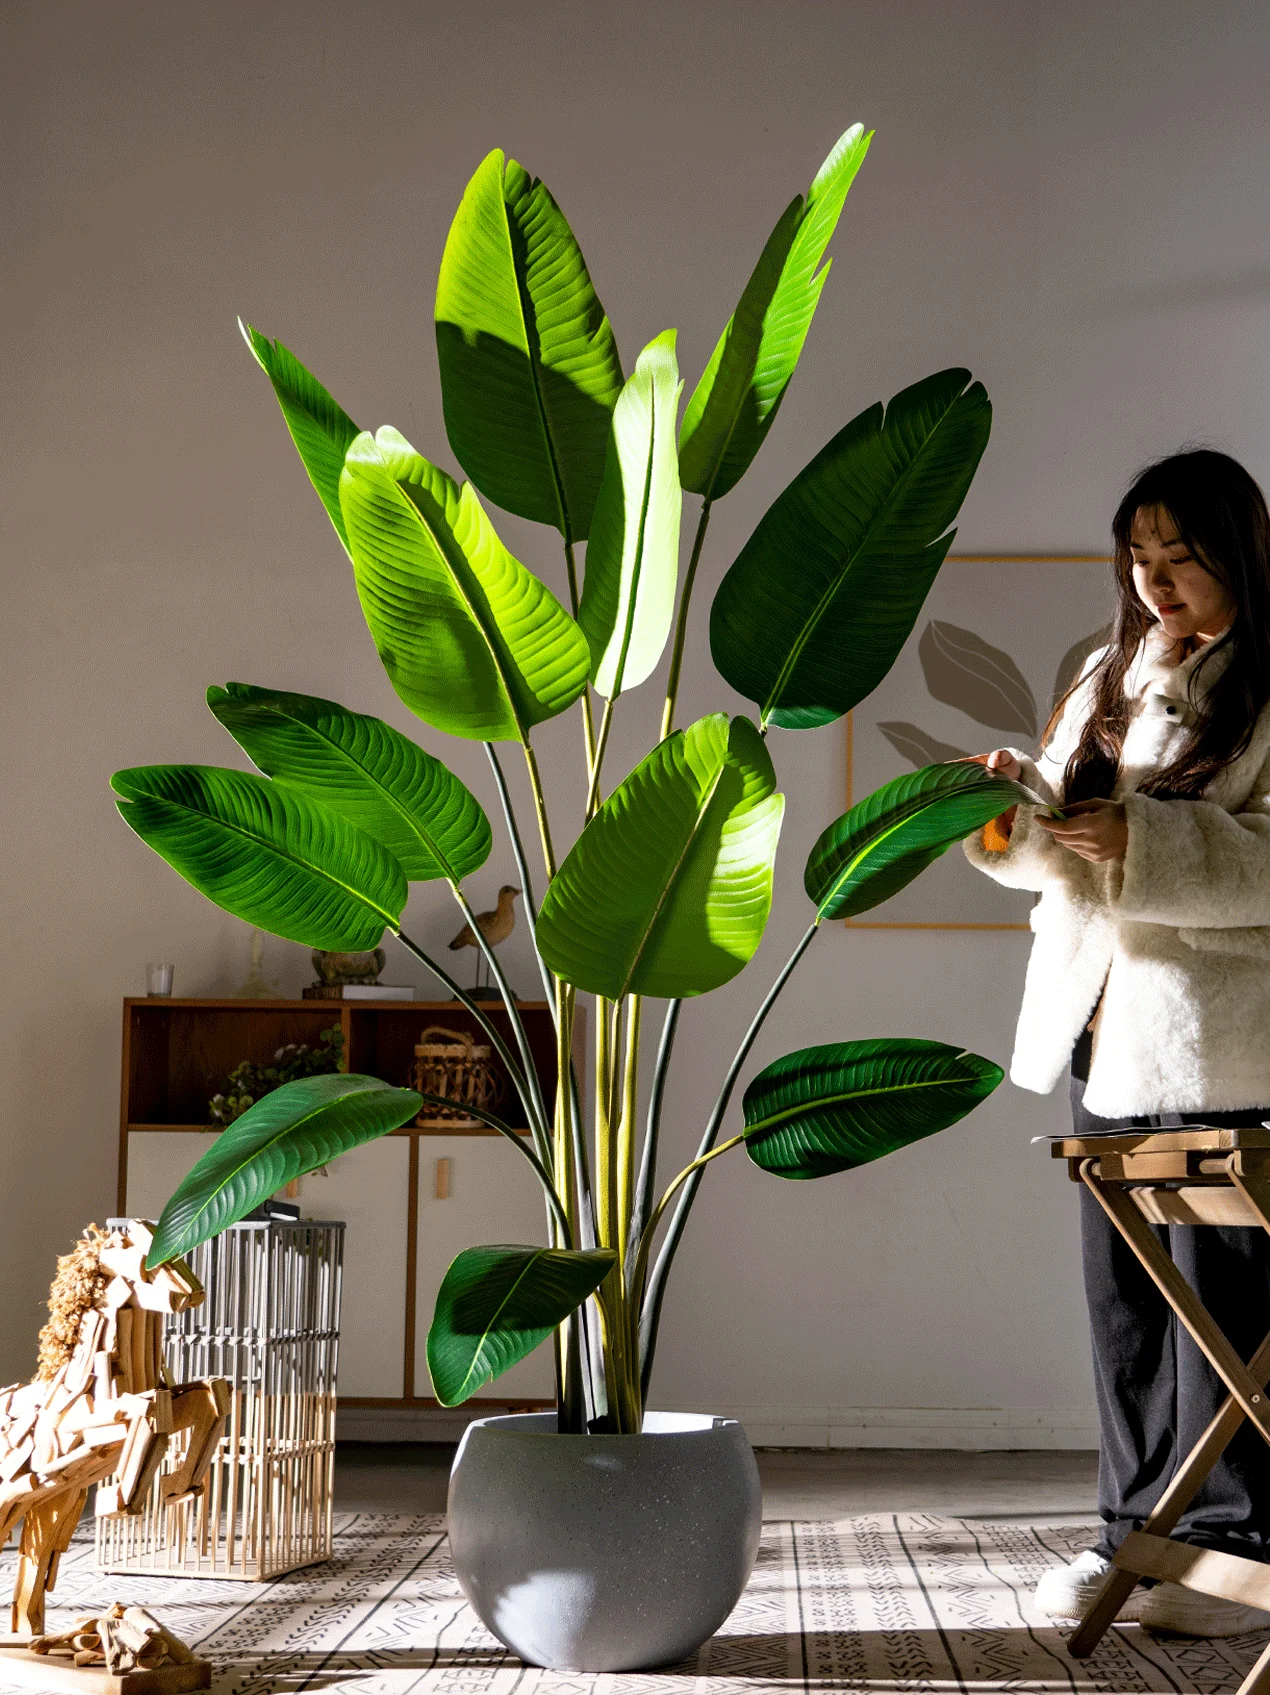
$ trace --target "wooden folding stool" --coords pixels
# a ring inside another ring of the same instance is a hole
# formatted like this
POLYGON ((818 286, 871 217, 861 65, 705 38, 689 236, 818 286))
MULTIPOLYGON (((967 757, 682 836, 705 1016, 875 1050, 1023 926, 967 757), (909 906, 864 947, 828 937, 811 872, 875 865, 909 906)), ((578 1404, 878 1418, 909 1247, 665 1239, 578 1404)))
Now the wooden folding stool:
MULTIPOLYGON (((1071 1178, 1088 1186, 1228 1389, 1228 1398, 1175 1474, 1141 1532, 1131 1533, 1116 1553, 1112 1569, 1067 1646, 1074 1659, 1090 1656, 1142 1576, 1175 1583, 1202 1593, 1270 1611, 1270 1565, 1172 1540, 1170 1534, 1245 1418, 1270 1442, 1270 1333, 1246 1364, 1190 1287, 1149 1226, 1155 1225, 1270 1227, 1270 1129, 1189 1126, 1185 1129, 1061 1140, 1053 1146, 1053 1157, 1067 1159, 1071 1178)), ((1268 1646, 1241 1686, 1239 1695, 1270 1695, 1270 1650, 1268 1646)))

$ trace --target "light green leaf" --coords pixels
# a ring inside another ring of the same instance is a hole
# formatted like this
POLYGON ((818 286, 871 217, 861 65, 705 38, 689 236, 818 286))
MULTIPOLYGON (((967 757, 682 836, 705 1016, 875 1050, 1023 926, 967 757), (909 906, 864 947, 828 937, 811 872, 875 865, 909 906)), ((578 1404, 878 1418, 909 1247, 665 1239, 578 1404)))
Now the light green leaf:
POLYGON ((884 678, 907 638, 954 536, 947 531, 965 496, 989 437, 991 409, 984 389, 962 369, 938 373, 893 397, 884 415, 880 404, 861 414, 833 438, 774 502, 727 573, 714 600, 710 627, 712 656, 723 677, 745 697, 759 704, 762 723, 800 729, 826 723, 852 709, 884 678))
POLYGON ((376 1078, 353 1074, 316 1075, 288 1083, 262 1097, 223 1132, 182 1181, 164 1208, 146 1262, 151 1269, 189 1251, 241 1220, 290 1181, 414 1119, 420 1110, 421 1098, 414 1090, 394 1088, 376 1078))
POLYGON ((712 500, 725 496, 745 472, 764 441, 798 362, 831 262, 817 269, 837 223, 846 195, 873 138, 857 123, 843 134, 818 172, 805 199, 797 195, 776 226, 687 406, 680 443, 682 487, 712 500))
POLYGON ((217 905, 251 925, 312 948, 353 952, 376 946, 386 926, 396 930, 409 892, 405 875, 391 853, 363 831, 300 792, 239 771, 209 767, 165 765, 119 771, 110 779, 123 820, 183 877, 217 905))
POLYGON ((591 679, 600 694, 612 698, 644 681, 656 667, 665 645, 674 613, 682 497, 675 447, 675 421, 681 388, 675 353, 676 332, 668 329, 645 348, 614 409, 606 465, 587 550, 585 584, 577 617, 591 649, 591 679))
POLYGON ((305 791, 374 837, 396 857, 411 882, 445 878, 456 884, 484 863, 491 849, 491 829, 483 809, 464 785, 439 761, 378 718, 359 714, 324 699, 230 682, 227 688, 208 688, 208 707, 263 773, 305 791))
POLYGON ((759 945, 770 909, 773 869, 784 804, 766 748, 749 720, 716 714, 668 737, 625 779, 583 831, 549 887, 538 919, 538 944, 547 967, 576 987, 615 999, 629 993, 678 998, 717 988, 742 970, 759 945))
POLYGON ((427 1342, 428 1365, 438 1400, 447 1407, 462 1403, 533 1350, 596 1289, 618 1260, 612 1249, 581 1251, 514 1245, 497 1245, 465 1249, 450 1265, 439 1291, 427 1342))
POLYGON ((417 453, 394 429, 381 428, 375 437, 362 433, 348 450, 341 480, 341 496, 362 609, 388 676, 401 699, 423 720, 449 733, 481 741, 525 740, 531 727, 558 714, 579 697, 588 682, 589 650, 582 632, 545 586, 504 548, 470 484, 460 486, 417 453))
POLYGON ((239 326, 251 351, 270 380, 292 438, 306 470, 346 550, 348 541, 339 499, 339 480, 346 450, 360 432, 327 391, 280 341, 271 341, 239 319, 239 326))
POLYGON ((917 1039, 885 1038, 827 1044, 798 1050, 765 1067, 746 1089, 743 1106, 749 1157, 764 1170, 789 1179, 813 1179, 858 1167, 944 1129, 964 1117, 997 1087, 1005 1075, 998 1065, 975 1054, 936 1042, 917 1039))
POLYGON ((961 840, 1015 804, 1036 800, 1026 788, 975 763, 936 764, 899 776, 864 798, 824 830, 811 851, 805 870, 805 888, 821 919, 846 918, 874 907, 898 892, 955 842, 961 840))
POLYGON ((587 538, 603 472, 610 415, 622 386, 621 366, 613 335, 570 227, 545 186, 497 149, 487 156, 467 186, 447 239, 438 280, 435 317, 445 422, 451 447, 472 482, 489 500, 522 517, 555 526, 569 541, 587 538))

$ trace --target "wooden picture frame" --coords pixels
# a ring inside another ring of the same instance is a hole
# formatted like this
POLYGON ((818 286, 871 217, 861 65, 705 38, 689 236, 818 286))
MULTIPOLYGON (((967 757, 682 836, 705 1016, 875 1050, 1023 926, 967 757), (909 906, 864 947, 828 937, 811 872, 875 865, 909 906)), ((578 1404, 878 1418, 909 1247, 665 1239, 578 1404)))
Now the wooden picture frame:
MULTIPOLYGON (((1065 608, 1068 624, 1090 624, 1085 638, 1091 638, 1100 619, 1104 625, 1111 602, 1110 555, 1072 552, 1058 553, 951 553, 930 597, 938 605, 940 588, 946 596, 958 567, 1029 568, 1025 596, 1034 603, 1038 586, 1033 573, 1036 567, 1081 567, 1086 584, 1093 577, 1088 568, 1095 567, 1106 573, 1104 602, 1065 608)), ((845 716, 845 800, 847 808, 890 776, 898 775, 896 768, 879 773, 877 757, 870 760, 872 768, 862 782, 860 750, 861 712, 867 713, 876 695, 886 690, 895 673, 913 665, 933 624, 942 629, 956 629, 951 624, 939 624, 925 607, 891 674, 863 706, 845 716)), ((1030 929, 1026 919, 961 919, 926 917, 875 918, 868 914, 840 920, 845 928, 855 930, 894 931, 1021 932, 1030 929)), ((1082 642, 1066 645, 1066 637, 1060 633, 1062 661, 1070 661, 1082 642)), ((908 765, 930 762, 941 754, 931 751, 930 758, 909 756, 908 765)), ((975 731, 991 746, 992 729, 975 731)), ((979 642, 984 652, 995 652, 987 643, 979 642)), ((948 704, 947 692, 934 698, 948 704)), ((971 631, 957 631, 958 635, 973 636, 971 631)), ((913 727, 893 724, 893 730, 913 727)), ((996 654, 999 659, 1008 660, 1007 654, 996 654)), ((903 901, 908 891, 895 898, 903 901)))

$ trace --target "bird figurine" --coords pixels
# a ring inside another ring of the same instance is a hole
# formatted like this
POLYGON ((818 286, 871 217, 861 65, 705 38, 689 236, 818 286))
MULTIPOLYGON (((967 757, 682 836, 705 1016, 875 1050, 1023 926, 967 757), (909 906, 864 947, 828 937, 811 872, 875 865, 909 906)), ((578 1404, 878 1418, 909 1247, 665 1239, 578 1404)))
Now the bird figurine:
MULTIPOLYGON (((496 908, 475 914, 475 923, 487 944, 492 948, 498 946, 511 935, 515 924, 514 901, 521 891, 517 886, 505 885, 500 888, 496 908)), ((473 994, 487 997, 489 993, 489 981, 482 983, 482 969, 488 970, 484 954, 470 923, 465 923, 449 944, 451 952, 467 947, 478 948, 477 979, 473 994)))

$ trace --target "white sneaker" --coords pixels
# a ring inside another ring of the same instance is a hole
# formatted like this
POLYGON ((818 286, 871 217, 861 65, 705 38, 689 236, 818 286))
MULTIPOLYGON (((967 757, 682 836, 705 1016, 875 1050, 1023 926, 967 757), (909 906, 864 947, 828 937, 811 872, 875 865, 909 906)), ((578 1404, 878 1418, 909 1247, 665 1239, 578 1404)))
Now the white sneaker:
MULTIPOLYGON (((1034 1598, 1039 1609, 1053 1620, 1076 1623, 1081 1620, 1097 1596, 1111 1567, 1111 1562, 1095 1550, 1089 1549, 1068 1565, 1047 1571, 1037 1586, 1034 1598)), ((1118 1614, 1119 1620, 1131 1622, 1137 1620, 1145 1594, 1140 1588, 1133 1592, 1118 1614)))
POLYGON ((1228 1637, 1270 1627, 1270 1614, 1257 1608, 1196 1592, 1172 1582, 1163 1582, 1141 1593, 1141 1604, 1137 1616, 1141 1624, 1155 1632, 1206 1638, 1228 1637))

